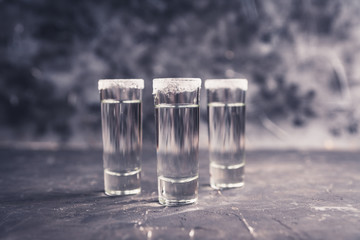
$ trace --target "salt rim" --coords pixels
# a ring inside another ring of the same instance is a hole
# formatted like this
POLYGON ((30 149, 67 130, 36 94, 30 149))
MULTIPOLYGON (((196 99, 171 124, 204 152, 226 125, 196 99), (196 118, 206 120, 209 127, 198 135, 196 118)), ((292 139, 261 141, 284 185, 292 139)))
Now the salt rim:
POLYGON ((140 89, 144 89, 144 80, 142 79, 100 79, 98 82, 98 90, 108 89, 111 88, 115 87, 120 88, 129 88, 140 89))
POLYGON ((157 78, 153 79, 153 94, 154 94, 158 91, 164 92, 166 93, 170 92, 174 93, 179 92, 190 92, 194 91, 198 88, 201 88, 201 79, 199 78, 157 78))
POLYGON ((237 88, 247 91, 248 87, 248 80, 246 79, 207 79, 205 82, 205 88, 208 89, 228 88, 237 88))

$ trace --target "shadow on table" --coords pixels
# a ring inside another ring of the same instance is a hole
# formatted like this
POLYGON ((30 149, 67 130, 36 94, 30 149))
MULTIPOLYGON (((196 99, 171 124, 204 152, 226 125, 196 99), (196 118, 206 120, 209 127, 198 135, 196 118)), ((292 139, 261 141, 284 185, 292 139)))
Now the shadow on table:
POLYGON ((125 204, 130 204, 142 202, 145 203, 152 203, 157 202, 157 197, 146 197, 141 195, 118 196, 110 197, 104 194, 103 190, 97 190, 95 191, 91 191, 63 192, 59 191, 45 192, 23 192, 8 194, 5 196, 0 197, 0 205, 4 204, 9 205, 17 205, 33 203, 63 202, 83 202, 81 203, 92 202, 98 199, 107 199, 112 201, 116 200, 118 203, 125 204))
POLYGON ((45 192, 28 192, 10 193, 5 196, 0 197, 0 203, 7 204, 21 204, 35 202, 43 202, 60 201, 64 201, 68 200, 70 201, 77 200, 92 199, 100 197, 104 197, 105 195, 103 191, 97 190, 98 191, 80 192, 63 192, 59 191, 45 192))

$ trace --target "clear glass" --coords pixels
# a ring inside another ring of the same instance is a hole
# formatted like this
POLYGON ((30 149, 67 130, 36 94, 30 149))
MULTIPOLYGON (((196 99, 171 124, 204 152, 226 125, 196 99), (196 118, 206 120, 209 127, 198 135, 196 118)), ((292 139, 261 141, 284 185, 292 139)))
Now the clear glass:
POLYGON ((153 79, 153 91, 155 107, 157 155, 158 194, 160 203, 164 205, 177 205, 188 204, 196 202, 198 197, 198 157, 199 135, 199 104, 201 80, 196 78, 175 78, 171 79, 153 79))
POLYGON ((144 87, 144 81, 141 79, 106 79, 98 81, 98 85, 100 93, 101 107, 102 132, 103 144, 104 183, 105 194, 111 196, 136 194, 141 192, 141 187, 140 183, 141 177, 142 132, 142 90, 144 87))
POLYGON ((205 81, 205 87, 207 91, 208 130, 210 169, 210 184, 212 188, 217 189, 240 187, 244 186, 245 151, 245 97, 248 83, 246 79, 213 79, 205 81))

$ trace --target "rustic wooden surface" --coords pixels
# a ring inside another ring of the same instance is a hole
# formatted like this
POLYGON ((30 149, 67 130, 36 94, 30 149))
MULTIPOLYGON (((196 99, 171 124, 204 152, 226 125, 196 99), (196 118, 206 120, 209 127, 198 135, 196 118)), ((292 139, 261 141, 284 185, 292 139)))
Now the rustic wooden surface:
POLYGON ((129 197, 106 197, 103 193, 102 151, 64 150, 50 151, 16 150, 0 149, 0 239, 360 239, 360 152, 256 151, 247 151, 245 188, 222 191, 212 190, 209 186, 207 152, 201 151, 200 157, 200 181, 199 200, 197 204, 180 207, 163 207, 157 203, 156 168, 156 160, 154 151, 144 151, 142 179, 142 194, 129 197))

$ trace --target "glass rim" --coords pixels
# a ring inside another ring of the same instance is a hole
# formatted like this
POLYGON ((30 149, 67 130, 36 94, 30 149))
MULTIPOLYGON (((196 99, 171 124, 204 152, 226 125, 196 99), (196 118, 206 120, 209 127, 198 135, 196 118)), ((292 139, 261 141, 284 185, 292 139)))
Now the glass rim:
POLYGON ((209 79, 205 80, 205 89, 213 89, 230 88, 243 89, 241 90, 247 91, 248 89, 248 80, 244 78, 233 78, 229 79, 209 79))
POLYGON ((140 89, 144 89, 144 80, 142 79, 100 79, 98 82, 98 90, 108 89, 113 88, 129 88, 140 89))
POLYGON ((154 95, 157 91, 170 92, 175 92, 173 93, 180 92, 191 92, 201 88, 201 79, 199 78, 154 78, 153 81, 153 93, 154 95))

